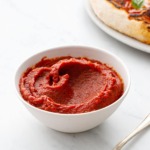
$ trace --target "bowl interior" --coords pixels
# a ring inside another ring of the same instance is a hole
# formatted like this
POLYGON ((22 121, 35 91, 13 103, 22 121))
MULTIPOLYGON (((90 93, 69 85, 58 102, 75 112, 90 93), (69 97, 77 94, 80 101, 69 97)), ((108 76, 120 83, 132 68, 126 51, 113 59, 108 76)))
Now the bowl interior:
POLYGON ((21 64, 16 73, 15 80, 15 85, 18 93, 21 97, 21 95, 19 91, 19 80, 22 74, 27 68, 32 66, 41 60, 42 57, 47 56, 48 58, 52 58, 64 56, 81 57, 88 57, 86 58, 97 60, 110 66, 114 68, 119 74, 122 78, 124 83, 124 94, 127 93, 128 87, 129 89, 130 80, 128 71, 126 67, 122 61, 117 57, 114 55, 103 50, 98 49, 89 47, 79 46, 69 46, 67 47, 60 47, 47 50, 34 55, 33 56, 29 58, 21 64))

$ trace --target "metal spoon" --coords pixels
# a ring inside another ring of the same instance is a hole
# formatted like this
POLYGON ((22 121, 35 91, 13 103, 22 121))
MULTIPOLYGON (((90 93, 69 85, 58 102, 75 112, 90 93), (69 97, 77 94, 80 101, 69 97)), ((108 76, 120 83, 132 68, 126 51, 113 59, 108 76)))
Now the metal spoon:
POLYGON ((146 117, 140 124, 137 128, 133 130, 130 134, 117 144, 113 150, 121 150, 123 146, 137 134, 142 130, 149 126, 150 126, 150 114, 147 116, 146 117))

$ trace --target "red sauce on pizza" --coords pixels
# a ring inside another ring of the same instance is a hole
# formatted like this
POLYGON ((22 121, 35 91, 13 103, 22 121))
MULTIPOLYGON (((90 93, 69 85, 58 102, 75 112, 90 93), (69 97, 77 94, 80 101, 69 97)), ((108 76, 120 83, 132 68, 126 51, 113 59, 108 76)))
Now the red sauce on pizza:
POLYGON ((96 110, 107 106, 111 104, 121 97, 123 93, 123 84, 122 80, 116 71, 104 64, 98 61, 91 60, 86 58, 74 58, 67 56, 69 57, 62 57, 51 59, 45 57, 39 62, 25 71, 20 79, 19 85, 21 94, 24 99, 29 103, 37 108, 52 112, 63 113, 71 114, 88 112, 96 110))
POLYGON ((143 6, 139 9, 135 9, 132 5, 131 0, 107 0, 110 2, 116 7, 119 9, 123 9, 128 12, 130 20, 131 19, 135 19, 140 21, 144 21, 145 23, 149 23, 150 25, 150 1, 148 0, 145 1, 143 6))

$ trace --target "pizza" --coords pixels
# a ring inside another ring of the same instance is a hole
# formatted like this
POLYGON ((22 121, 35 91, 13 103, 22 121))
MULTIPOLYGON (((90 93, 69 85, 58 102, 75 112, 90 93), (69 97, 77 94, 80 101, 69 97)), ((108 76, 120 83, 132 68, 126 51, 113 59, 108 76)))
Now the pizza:
POLYGON ((90 3, 94 12, 99 19, 105 24, 114 29, 120 32, 137 40, 147 44, 150 44, 150 0, 90 0, 90 3))

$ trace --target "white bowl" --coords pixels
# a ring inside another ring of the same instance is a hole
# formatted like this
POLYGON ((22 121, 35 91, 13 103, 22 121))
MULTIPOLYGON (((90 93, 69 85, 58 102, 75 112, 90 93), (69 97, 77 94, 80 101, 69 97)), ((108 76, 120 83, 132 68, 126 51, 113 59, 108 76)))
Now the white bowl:
POLYGON ((71 133, 80 132, 88 130, 97 126, 100 124, 114 112, 122 102, 128 92, 130 84, 130 79, 128 71, 126 67, 122 61, 119 58, 112 54, 106 51, 95 48, 83 46, 66 46, 64 47, 59 47, 50 49, 36 54, 29 58, 20 65, 16 73, 15 78, 15 87, 19 98, 30 112, 34 116, 42 123, 51 128, 59 131, 71 133), (124 84, 124 92, 123 94, 117 101, 110 105, 104 108, 86 113, 76 114, 63 114, 45 111, 37 108, 31 105, 24 100, 21 95, 19 89, 19 80, 22 74, 28 67, 32 66, 41 60, 41 58, 45 56, 52 58, 63 56, 82 57, 88 57, 86 58, 97 60, 107 64, 111 66, 119 73, 123 80, 124 84))

